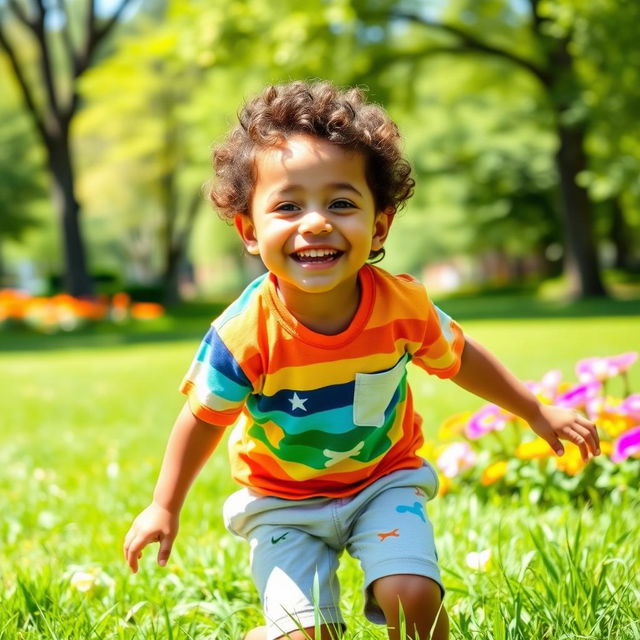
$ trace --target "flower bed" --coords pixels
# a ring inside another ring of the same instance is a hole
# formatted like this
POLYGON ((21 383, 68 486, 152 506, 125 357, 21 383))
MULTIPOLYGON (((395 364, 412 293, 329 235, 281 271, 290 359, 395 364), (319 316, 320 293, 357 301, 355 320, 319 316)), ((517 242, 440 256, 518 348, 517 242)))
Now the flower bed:
POLYGON ((145 320, 158 318, 164 314, 164 308, 160 304, 145 302, 132 302, 128 294, 118 293, 111 297, 102 296, 92 299, 78 299, 66 294, 60 294, 50 297, 35 297, 17 290, 5 289, 0 291, 0 328, 8 328, 14 326, 25 326, 43 333, 52 333, 73 331, 93 323, 102 322, 122 323, 131 320, 145 320))
POLYGON ((559 494, 597 499, 623 491, 637 488, 640 469, 640 393, 631 393, 627 371, 639 357, 636 351, 609 357, 591 357, 578 362, 575 369, 577 382, 563 381, 561 371, 549 371, 540 381, 526 383, 541 401, 579 411, 597 425, 601 441, 602 454, 585 464, 576 445, 564 441, 565 454, 557 457, 546 442, 534 434, 522 420, 493 404, 487 404, 474 413, 461 413, 450 417, 442 424, 436 442, 427 443, 420 452, 427 458, 435 461, 440 478, 440 494, 455 490, 467 482, 478 486, 480 494, 489 497, 492 492, 519 494, 529 501, 559 498, 559 494))

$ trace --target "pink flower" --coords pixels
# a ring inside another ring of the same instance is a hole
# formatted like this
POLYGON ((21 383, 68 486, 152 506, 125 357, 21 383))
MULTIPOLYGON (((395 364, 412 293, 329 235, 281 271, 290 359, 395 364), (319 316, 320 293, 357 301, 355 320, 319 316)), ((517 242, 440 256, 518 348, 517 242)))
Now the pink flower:
POLYGON ((613 461, 618 463, 631 456, 640 452, 640 425, 628 431, 619 437, 614 444, 614 450, 611 457, 613 461))
POLYGON ((559 386, 562 381, 562 372, 556 369, 548 371, 542 378, 540 382, 541 388, 545 395, 551 398, 554 398, 557 392, 559 386))
POLYGON ((494 404, 487 404, 472 416, 469 421, 465 430, 465 435, 472 440, 477 439, 491 431, 500 430, 504 429, 507 419, 507 415, 503 412, 501 408, 494 404))
POLYGON ((436 463, 443 475, 449 478, 453 478, 463 471, 474 465, 477 457, 467 442, 457 442, 448 446, 438 458, 436 463))
POLYGON ((630 394, 626 399, 624 399, 619 408, 620 412, 633 418, 640 420, 640 393, 630 394))
POLYGON ((629 352, 618 355, 610 357, 609 360, 612 365, 617 368, 618 374, 626 372, 636 361, 638 358, 638 352, 629 352))
POLYGON ((588 382, 594 380, 602 381, 611 378, 628 370, 633 363, 638 359, 638 352, 627 352, 616 356, 604 357, 594 357, 583 359, 576 364, 576 374, 581 382, 588 382))
POLYGON ((558 406, 574 409, 584 407, 590 401, 596 398, 601 391, 602 385, 599 380, 593 379, 591 381, 580 384, 574 387, 555 398, 554 402, 558 406))
POLYGON ((614 414, 621 413, 620 407, 615 398, 608 396, 606 397, 598 396, 588 400, 585 406, 585 412, 588 418, 592 421, 596 421, 604 414, 614 414))
POLYGON ((542 378, 539 382, 526 381, 524 384, 528 389, 542 401, 546 403, 553 402, 562 381, 562 372, 559 370, 549 370, 542 378))

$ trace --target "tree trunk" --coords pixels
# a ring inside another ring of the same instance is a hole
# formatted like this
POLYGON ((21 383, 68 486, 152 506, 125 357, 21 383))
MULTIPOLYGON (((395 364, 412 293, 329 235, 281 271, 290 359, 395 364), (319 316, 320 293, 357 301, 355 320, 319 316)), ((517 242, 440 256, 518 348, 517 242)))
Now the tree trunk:
POLYGON ((572 295, 576 297, 599 296, 607 296, 601 279, 596 246, 592 231, 593 227, 592 221, 591 204, 586 190, 577 183, 578 173, 586 169, 586 159, 584 151, 584 130, 580 127, 569 127, 559 123, 557 132, 559 140, 559 145, 555 159, 560 181, 560 188, 563 206, 562 218, 565 237, 565 272, 569 280, 572 295))
POLYGON ((200 187, 193 192, 187 208, 184 224, 180 230, 176 231, 176 220, 171 224, 172 234, 166 254, 165 270, 163 279, 164 285, 164 301, 167 306, 175 305, 181 301, 179 286, 180 267, 182 266, 189 242, 198 213, 204 201, 200 187))
POLYGON ((92 280, 87 269, 85 248, 80 223, 80 206, 75 196, 72 160, 69 145, 68 135, 62 133, 55 139, 50 139, 46 142, 48 163, 52 178, 52 186, 53 198, 61 223, 64 261, 64 273, 63 280, 64 290, 75 297, 91 297, 94 292, 92 280))
POLYGON ((179 286, 179 279, 180 267, 182 262, 183 252, 178 246, 171 246, 166 257, 165 272, 163 279, 163 301, 166 307, 170 307, 178 304, 181 300, 181 296, 179 286))

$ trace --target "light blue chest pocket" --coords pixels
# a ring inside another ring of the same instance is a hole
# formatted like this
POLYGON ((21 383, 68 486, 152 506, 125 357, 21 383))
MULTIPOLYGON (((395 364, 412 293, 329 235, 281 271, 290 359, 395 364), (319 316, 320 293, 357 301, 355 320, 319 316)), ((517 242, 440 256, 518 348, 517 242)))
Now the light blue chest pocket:
POLYGON ((362 426, 381 427, 384 423, 384 414, 390 403, 396 390, 404 374, 409 356, 406 352, 391 369, 376 373, 356 373, 353 408, 353 420, 355 425, 362 426))

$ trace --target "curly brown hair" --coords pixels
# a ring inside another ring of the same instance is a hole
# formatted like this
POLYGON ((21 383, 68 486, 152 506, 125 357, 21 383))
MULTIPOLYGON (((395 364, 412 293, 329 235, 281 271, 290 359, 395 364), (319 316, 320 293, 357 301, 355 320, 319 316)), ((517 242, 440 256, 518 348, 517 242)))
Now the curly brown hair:
MULTIPOLYGON (((364 93, 357 87, 342 91, 329 82, 296 82, 269 86, 259 95, 244 105, 238 116, 239 124, 233 128, 223 143, 213 150, 215 179, 209 191, 209 197, 224 220, 232 220, 236 213, 249 214, 255 177, 255 150, 281 145, 290 136, 297 134, 308 134, 364 154, 366 161, 366 176, 377 210, 394 214, 412 194, 415 182, 411 176, 411 166, 401 155, 399 129, 380 106, 366 103, 364 93)), ((371 253, 370 258, 380 258, 385 254, 383 249, 371 253)))

